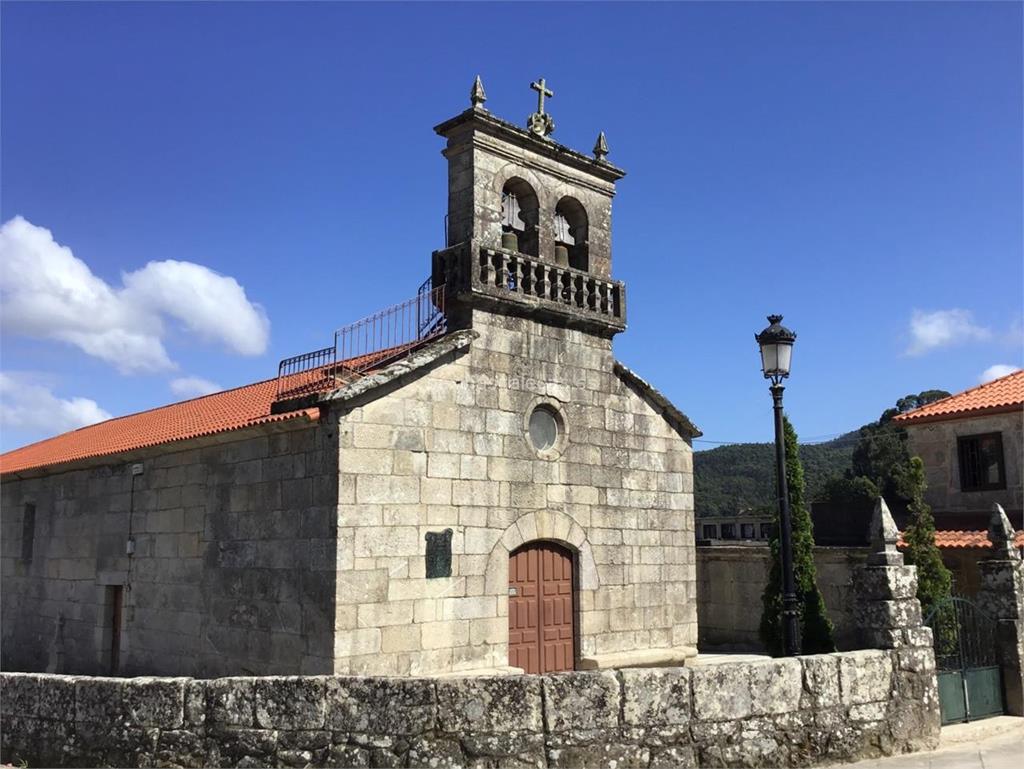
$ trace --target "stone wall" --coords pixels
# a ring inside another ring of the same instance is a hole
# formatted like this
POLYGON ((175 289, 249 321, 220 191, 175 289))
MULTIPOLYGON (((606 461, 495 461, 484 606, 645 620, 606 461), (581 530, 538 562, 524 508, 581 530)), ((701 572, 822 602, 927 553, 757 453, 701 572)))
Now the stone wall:
MULTIPOLYGON (((713 545, 696 547, 699 648, 703 651, 713 648, 743 651, 758 651, 763 648, 758 635, 761 612, 761 596, 768 577, 770 551, 765 545, 741 546, 713 545)), ((852 578, 857 567, 862 565, 867 555, 866 548, 817 547, 814 552, 818 586, 835 629, 835 641, 839 650, 860 649, 857 623, 855 619, 856 600, 852 578)))
POLYGON ((481 678, 402 679, 341 677, 189 679, 109 679, 2 673, 2 760, 31 765, 126 766, 469 766, 565 767, 606 765, 654 767, 779 765, 808 766, 934 748, 940 731, 932 650, 904 648, 897 651, 866 651, 691 668, 660 668, 481 678))
POLYGON ((920 424, 910 423, 906 427, 912 452, 920 456, 924 462, 927 484, 925 495, 926 502, 936 511, 953 512, 988 511, 996 502, 1017 516, 1016 525, 1020 523, 1019 515, 1024 504, 1024 421, 1019 412, 920 424), (998 432, 1002 437, 1007 488, 999 490, 963 492, 960 485, 957 437, 998 432))
POLYGON ((597 665, 602 656, 639 650, 691 648, 696 646, 696 614, 691 446, 654 404, 630 387, 616 371, 610 341, 587 333, 474 310, 472 345, 427 370, 417 370, 387 393, 364 405, 336 404, 340 444, 339 539, 335 674, 414 675, 508 665, 508 553, 524 542, 541 539, 561 541, 576 558, 578 655, 597 665), (537 452, 528 441, 528 418, 534 406, 543 402, 563 417, 563 442, 552 451, 537 452), (425 579, 424 543, 426 532, 452 529, 452 577, 425 579))
POLYGON ((294 421, 284 426, 269 426, 150 449, 20 478, 5 475, 2 486, 2 665, 4 669, 107 674, 111 668, 114 603, 120 593, 123 608, 119 673, 210 675, 332 672, 337 455, 336 438, 314 424, 297 429, 294 421), (25 506, 35 505, 34 526, 25 532, 25 506), (25 558, 23 535, 32 538, 31 558, 25 558), (127 556, 128 539, 134 540, 135 554, 127 556), (132 475, 133 464, 141 464, 142 474, 132 475))

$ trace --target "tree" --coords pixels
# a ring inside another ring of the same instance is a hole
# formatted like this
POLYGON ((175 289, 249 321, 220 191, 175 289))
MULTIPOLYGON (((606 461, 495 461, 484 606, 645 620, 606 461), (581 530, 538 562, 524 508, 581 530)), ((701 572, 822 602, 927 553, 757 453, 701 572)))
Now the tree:
POLYGON ((940 552, 935 542, 935 523, 930 507, 925 503, 923 495, 926 488, 923 461, 915 455, 909 459, 906 477, 906 483, 911 496, 908 508, 911 515, 909 523, 903 533, 906 563, 917 567, 918 586, 917 595, 924 617, 928 616, 933 608, 951 594, 951 574, 942 561, 940 552))
POLYGON ((935 522, 930 507, 923 501, 926 484, 923 461, 919 457, 911 456, 906 431, 891 420, 894 416, 949 396, 948 392, 941 390, 928 390, 915 395, 908 395, 897 400, 895 407, 886 410, 877 422, 863 427, 853 452, 851 469, 843 479, 833 479, 827 486, 830 500, 845 501, 881 494, 890 504, 906 503, 911 518, 903 533, 906 563, 918 566, 918 596, 924 616, 928 615, 935 606, 950 596, 951 574, 942 562, 940 552, 935 542, 935 522))
MULTIPOLYGON (((827 617, 825 604, 816 584, 816 570, 814 560, 813 524, 805 500, 805 484, 802 464, 800 460, 798 438, 788 418, 784 418, 784 438, 786 453, 786 475, 789 494, 792 531, 793 561, 803 653, 811 654, 835 651, 832 622, 827 617)), ((771 562, 769 578, 762 597, 763 611, 759 630, 762 642, 769 653, 775 656, 783 655, 783 643, 781 623, 782 595, 782 576, 780 560, 779 512, 776 508, 776 523, 770 544, 771 562)))
MULTIPOLYGON (((857 443, 853 451, 852 466, 846 477, 851 480, 863 478, 871 482, 877 490, 890 504, 898 502, 909 503, 914 493, 909 466, 910 454, 906 431, 891 420, 895 416, 949 396, 948 392, 941 390, 927 390, 915 395, 911 394, 897 400, 895 407, 884 410, 878 421, 864 426, 860 429, 857 443)), ((833 491, 841 491, 833 487, 833 491)))

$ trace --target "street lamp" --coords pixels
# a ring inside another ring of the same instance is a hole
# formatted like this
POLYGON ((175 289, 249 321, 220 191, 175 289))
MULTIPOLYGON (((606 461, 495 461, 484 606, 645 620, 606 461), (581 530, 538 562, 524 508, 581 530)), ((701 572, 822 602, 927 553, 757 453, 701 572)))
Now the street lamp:
POLYGON ((799 654, 801 644, 798 619, 798 605, 796 593, 792 553, 792 529, 786 476, 782 402, 784 388, 781 383, 789 374, 793 347, 796 337, 795 333, 781 325, 782 315, 769 315, 768 320, 770 325, 755 337, 760 348, 763 374, 772 383, 770 389, 774 405, 778 500, 780 516, 780 536, 783 585, 782 608, 783 647, 785 656, 795 656, 799 654))

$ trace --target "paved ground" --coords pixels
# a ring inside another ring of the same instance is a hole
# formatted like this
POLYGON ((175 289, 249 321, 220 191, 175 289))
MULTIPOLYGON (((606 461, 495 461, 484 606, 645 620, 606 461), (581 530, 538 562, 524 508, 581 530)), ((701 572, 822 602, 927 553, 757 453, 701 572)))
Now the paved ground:
POLYGON ((860 762, 848 765, 862 769, 1019 769, 1024 766, 1024 719, 1007 716, 973 723, 947 727, 943 729, 942 743, 936 751, 860 762))

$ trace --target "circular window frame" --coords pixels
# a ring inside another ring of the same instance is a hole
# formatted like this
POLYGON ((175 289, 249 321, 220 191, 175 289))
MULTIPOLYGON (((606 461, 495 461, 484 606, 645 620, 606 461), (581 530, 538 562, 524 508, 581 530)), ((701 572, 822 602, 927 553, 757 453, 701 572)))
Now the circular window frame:
POLYGON ((539 458, 546 460, 555 460, 562 456, 567 445, 569 434, 568 421, 565 416, 563 404, 555 399, 547 397, 534 397, 525 409, 522 422, 523 436, 528 447, 537 454, 539 458), (537 409, 547 410, 555 419, 557 431, 555 442, 549 448, 541 449, 534 444, 530 434, 530 422, 532 415, 537 409))

